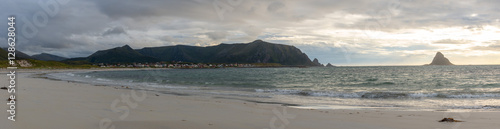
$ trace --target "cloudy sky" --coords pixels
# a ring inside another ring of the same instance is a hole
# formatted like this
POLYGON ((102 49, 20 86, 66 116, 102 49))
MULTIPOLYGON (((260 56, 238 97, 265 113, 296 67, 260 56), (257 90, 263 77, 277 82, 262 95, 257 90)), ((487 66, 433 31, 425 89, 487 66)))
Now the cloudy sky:
MULTIPOLYGON (((128 44, 136 49, 147 47, 183 44, 184 45, 209 46, 224 43, 246 43, 258 39, 270 42, 296 46, 312 58, 318 58, 321 63, 331 63, 335 65, 418 65, 430 63, 436 52, 440 51, 455 64, 500 64, 500 1, 492 0, 443 0, 439 1, 433 0, 5 0, 0 6, 0 17, 16 16, 16 26, 18 35, 17 49, 30 55, 44 52, 67 57, 80 57, 87 56, 98 50, 107 49, 128 44)), ((6 31, 0 31, 1 47, 6 47, 6 31)), ((7 26, 7 20, 1 20, 0 24, 7 26)))

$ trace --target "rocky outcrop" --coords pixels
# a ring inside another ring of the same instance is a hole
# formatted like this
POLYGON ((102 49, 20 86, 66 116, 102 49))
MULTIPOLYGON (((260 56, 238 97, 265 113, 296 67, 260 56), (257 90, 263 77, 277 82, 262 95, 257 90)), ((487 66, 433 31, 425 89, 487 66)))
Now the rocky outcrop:
POLYGON ((433 60, 430 65, 453 65, 441 52, 437 52, 433 60))
POLYGON ((316 58, 314 58, 312 62, 314 63, 314 66, 324 66, 324 65, 318 62, 320 61, 316 58))
POLYGON ((333 65, 329 63, 325 66, 328 67, 336 67, 334 66, 333 65))

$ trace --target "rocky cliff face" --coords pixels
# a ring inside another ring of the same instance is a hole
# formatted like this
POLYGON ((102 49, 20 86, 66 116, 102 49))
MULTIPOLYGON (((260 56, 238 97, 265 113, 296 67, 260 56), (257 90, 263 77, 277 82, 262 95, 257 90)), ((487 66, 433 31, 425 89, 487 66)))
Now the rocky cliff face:
POLYGON ((437 52, 433 60, 430 65, 453 65, 441 52, 437 52))

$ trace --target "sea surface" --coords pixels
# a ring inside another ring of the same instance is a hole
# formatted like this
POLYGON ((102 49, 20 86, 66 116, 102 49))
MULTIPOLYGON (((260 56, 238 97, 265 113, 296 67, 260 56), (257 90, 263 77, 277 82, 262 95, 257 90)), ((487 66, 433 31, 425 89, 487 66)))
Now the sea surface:
POLYGON ((232 68, 210 69, 162 69, 140 70, 106 71, 79 72, 52 73, 45 76, 50 78, 109 86, 127 86, 133 89, 143 89, 160 94, 190 95, 243 100, 252 102, 275 103, 301 108, 334 109, 378 109, 401 110, 472 110, 483 111, 500 110, 500 66, 365 66, 359 67, 322 67, 300 68, 232 68))

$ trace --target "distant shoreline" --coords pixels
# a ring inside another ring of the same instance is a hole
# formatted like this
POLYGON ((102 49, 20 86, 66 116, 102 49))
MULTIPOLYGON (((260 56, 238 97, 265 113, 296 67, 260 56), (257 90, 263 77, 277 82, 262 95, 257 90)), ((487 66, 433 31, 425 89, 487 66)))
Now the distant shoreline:
MULTIPOLYGON (((21 72, 32 71, 48 71, 46 70, 53 71, 81 71, 85 70, 96 71, 105 71, 110 70, 108 71, 119 70, 142 70, 161 69, 225 69, 223 68, 152 68, 154 67, 148 68, 129 68, 111 67, 107 67, 103 68, 99 67, 91 68, 42 68, 33 68, 19 67, 17 70, 21 72)), ((344 67, 413 67, 417 66, 440 67, 445 67, 466 66, 499 66, 500 64, 488 64, 484 65, 378 65, 356 66, 357 65, 349 66, 341 66, 329 67, 327 68, 344 67)), ((324 68, 320 66, 257 66, 255 67, 226 67, 229 68, 324 68)), ((1 73, 6 73, 7 68, 0 68, 1 73)))
MULTIPOLYGON (((429 65, 423 64, 425 65, 337 65, 333 67, 390 67, 409 66, 496 66, 500 65, 500 64, 465 64, 445 65, 429 65)), ((53 70, 66 69, 177 69, 177 68, 163 68, 145 67, 141 68, 137 67, 125 67, 127 68, 119 67, 103 67, 83 68, 37 68, 23 67, 19 67, 19 69, 41 69, 50 70, 55 69, 53 70)), ((284 65, 282 66, 264 66, 244 67, 226 67, 229 68, 276 68, 280 68, 299 67, 313 68, 318 67, 327 67, 325 66, 290 66, 284 65)), ((2 67, 1 69, 7 69, 3 67, 2 67)), ((182 69, 183 68, 179 68, 178 69, 182 69)))

